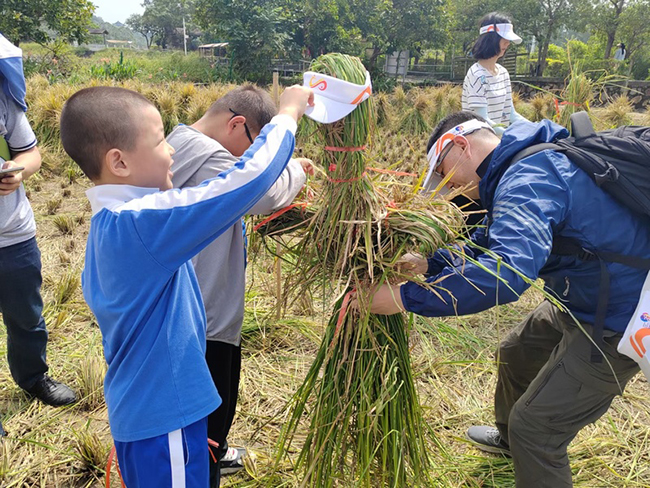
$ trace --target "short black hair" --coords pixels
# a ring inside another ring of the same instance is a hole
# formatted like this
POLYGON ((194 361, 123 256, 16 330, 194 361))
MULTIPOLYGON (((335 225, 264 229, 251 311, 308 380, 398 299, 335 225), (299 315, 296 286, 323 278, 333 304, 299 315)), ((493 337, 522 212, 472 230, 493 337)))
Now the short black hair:
MULTIPOLYGON (((433 131, 428 141, 426 151, 427 154, 438 139, 446 132, 454 127, 470 120, 475 119, 487 123, 487 121, 482 117, 473 112, 467 111, 460 111, 449 115, 440 121, 433 131)), ((483 131, 488 129, 479 129, 483 131)))
MULTIPOLYGON (((472 49, 472 54, 474 58, 478 60, 485 59, 489 59, 500 53, 500 41, 501 37, 496 31, 492 31, 480 35, 476 41, 472 49)), ((479 27, 480 27, 502 23, 512 23, 510 17, 504 14, 496 12, 491 12, 480 19, 479 27)))
POLYGON ((149 100, 139 93, 119 87, 97 86, 80 90, 70 97, 63 107, 60 120, 60 129, 62 144, 65 151, 79 166, 89 179, 96 180, 101 177, 102 161, 108 151, 113 148, 132 150, 136 146, 140 133, 139 119, 142 109, 148 106, 155 107, 149 100))
POLYGON ((234 112, 245 117, 247 123, 252 130, 259 133, 264 126, 276 115, 278 110, 273 100, 268 92, 252 84, 247 84, 232 90, 214 102, 205 114, 212 115, 220 113, 234 112))

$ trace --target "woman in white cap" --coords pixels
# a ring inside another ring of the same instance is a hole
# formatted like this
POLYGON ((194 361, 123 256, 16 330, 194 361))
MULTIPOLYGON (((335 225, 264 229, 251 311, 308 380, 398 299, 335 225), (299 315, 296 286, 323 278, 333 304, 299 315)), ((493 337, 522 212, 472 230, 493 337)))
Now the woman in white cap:
POLYGON ((502 134, 506 127, 518 120, 526 120, 515 111, 512 99, 510 79, 507 69, 497 63, 498 58, 503 57, 511 42, 519 45, 523 40, 514 33, 512 22, 507 16, 499 13, 489 13, 480 20, 480 35, 473 47, 472 53, 477 62, 471 66, 467 73, 463 83, 462 104, 463 110, 473 111, 488 121, 498 134, 502 134))

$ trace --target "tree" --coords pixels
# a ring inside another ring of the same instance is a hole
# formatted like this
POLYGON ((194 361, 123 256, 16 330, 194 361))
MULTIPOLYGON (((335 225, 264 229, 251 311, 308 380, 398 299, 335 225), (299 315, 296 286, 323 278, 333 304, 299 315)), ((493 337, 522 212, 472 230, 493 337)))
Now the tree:
POLYGON ((546 66, 546 60, 550 43, 562 27, 583 23, 583 29, 585 19, 574 15, 581 0, 506 0, 503 5, 503 10, 510 13, 514 17, 517 28, 523 33, 534 37, 538 46, 538 59, 534 71, 536 76, 541 76, 546 66))
POLYGON ((591 18, 592 31, 604 34, 606 38, 606 42, 604 54, 604 59, 610 59, 612 50, 615 41, 620 22, 620 18, 626 7, 630 4, 629 0, 595 0, 592 5, 591 18))
POLYGON ((188 31, 192 28, 192 14, 194 10, 194 2, 190 0, 144 0, 142 4, 145 10, 142 15, 134 14, 127 19, 127 25, 144 36, 146 40, 148 49, 154 42, 162 48, 173 47, 179 49, 183 48, 183 35, 182 28, 184 19, 188 31))
POLYGON ((644 55, 647 47, 650 46, 650 24, 647 19, 650 19, 650 1, 646 0, 641 0, 630 5, 620 16, 620 35, 627 47, 629 63, 628 70, 628 76, 632 71, 635 63, 644 55))
POLYGON ((69 42, 73 41, 82 42, 87 35, 95 5, 89 0, 1 0, 0 5, 0 31, 16 45, 25 40, 31 40, 44 45, 53 39, 52 34, 59 40, 69 42))
POLYGON ((148 17, 138 14, 133 14, 127 18, 126 25, 134 31, 140 33, 145 38, 147 50, 151 47, 154 37, 158 34, 157 25, 148 22, 148 17))
POLYGON ((280 2, 273 0, 196 0, 195 18, 200 26, 214 39, 227 42, 233 55, 235 69, 240 73, 262 79, 266 77, 268 63, 272 58, 284 55, 295 46, 292 42, 289 27, 294 24, 291 14, 280 2))

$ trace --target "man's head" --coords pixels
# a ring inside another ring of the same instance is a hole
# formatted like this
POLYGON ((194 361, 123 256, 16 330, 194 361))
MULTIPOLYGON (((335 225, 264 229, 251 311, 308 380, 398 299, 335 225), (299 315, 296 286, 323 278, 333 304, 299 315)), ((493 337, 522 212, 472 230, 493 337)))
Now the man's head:
POLYGON ((471 198, 478 198, 478 183, 480 179, 475 171, 488 154, 494 150, 500 141, 494 132, 483 118, 472 112, 462 111, 450 115, 443 119, 435 128, 427 144, 427 156, 429 161, 432 178, 425 186, 429 189, 435 188, 436 182, 449 176, 447 185, 453 188, 468 186, 471 188, 465 193, 471 198))
POLYGON ((170 167, 172 163, 173 148, 166 143, 161 116, 153 104, 140 94, 123 88, 98 86, 80 90, 66 102, 61 115, 60 125, 62 142, 65 150, 95 184, 126 184, 163 190, 172 188, 170 167))
POLYGON ((244 85, 231 91, 213 103, 202 118, 192 126, 198 130, 217 141, 236 157, 241 156, 250 146, 262 129, 277 113, 277 108, 269 94, 260 88, 253 85, 244 85))

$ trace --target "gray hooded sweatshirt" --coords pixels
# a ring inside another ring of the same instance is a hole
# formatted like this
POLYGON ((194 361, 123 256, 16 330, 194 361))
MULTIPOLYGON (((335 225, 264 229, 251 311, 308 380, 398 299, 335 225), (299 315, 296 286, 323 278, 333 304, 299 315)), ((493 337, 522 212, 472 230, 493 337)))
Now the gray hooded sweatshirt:
MULTIPOLYGON (((245 276, 245 246, 242 221, 240 220, 196 256, 192 259, 205 305, 207 320, 207 339, 219 341, 238 346, 241 340, 241 331, 244 314, 245 276)), ((166 139, 176 152, 173 157, 173 184, 175 188, 196 186, 230 168, 238 160, 218 142, 189 126, 179 124, 166 139)), ((290 204, 304 185, 306 177, 301 165, 296 160, 291 160, 284 171, 272 187, 249 211, 249 215, 260 215, 269 214, 290 204)))

